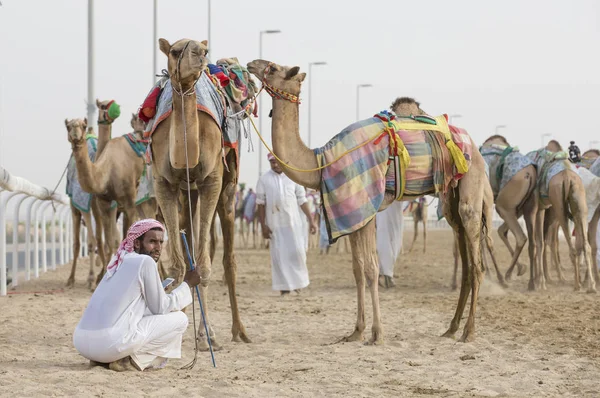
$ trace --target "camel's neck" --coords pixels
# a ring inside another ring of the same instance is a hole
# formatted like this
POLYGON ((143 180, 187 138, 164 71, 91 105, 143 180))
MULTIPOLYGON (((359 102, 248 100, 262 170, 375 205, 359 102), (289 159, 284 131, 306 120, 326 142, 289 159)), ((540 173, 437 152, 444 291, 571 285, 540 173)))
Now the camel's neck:
MULTIPOLYGON (((85 140, 83 144, 73 147, 73 154, 75 158, 79 182, 84 191, 94 194, 101 194, 105 193, 108 183, 109 174, 105 168, 103 168, 105 162, 101 159, 96 163, 92 163, 89 157, 86 143, 85 140)), ((96 159, 98 159, 98 155, 96 155, 96 159)))
MULTIPOLYGON (((274 152, 284 163, 299 169, 313 169, 318 167, 317 159, 313 151, 305 145, 300 137, 299 130, 299 112, 298 105, 282 99, 273 99, 272 130, 272 140, 274 152)), ((317 189, 320 187, 320 177, 321 173, 319 171, 307 172, 301 172, 295 171, 283 166, 283 171, 290 179, 299 184, 308 188, 317 189)))
POLYGON ((103 151, 111 137, 112 131, 112 123, 108 124, 102 124, 98 123, 98 137, 97 146, 96 159, 98 159, 100 155, 103 151))
POLYGON ((169 156, 172 167, 176 169, 185 169, 187 164, 187 167, 192 168, 198 164, 199 156, 199 122, 197 108, 197 99, 195 94, 187 96, 184 95, 182 100, 181 96, 174 91, 173 94, 173 111, 170 117, 171 123, 169 137, 169 156), (184 132, 186 137, 189 163, 186 162, 184 139, 184 132))

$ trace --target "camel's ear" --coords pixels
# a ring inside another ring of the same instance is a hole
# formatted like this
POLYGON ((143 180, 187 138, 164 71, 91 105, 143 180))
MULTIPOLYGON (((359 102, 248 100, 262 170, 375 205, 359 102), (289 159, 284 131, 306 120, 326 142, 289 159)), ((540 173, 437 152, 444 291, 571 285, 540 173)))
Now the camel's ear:
POLYGON ((83 129, 85 130, 87 128, 88 122, 87 118, 88 117, 84 118, 83 122, 84 124, 83 129))
POLYGON ((97 98, 96 101, 96 105, 99 109, 101 105, 101 104, 99 100, 97 98))
POLYGON ((295 66, 288 70, 285 79, 288 80, 292 78, 297 75, 300 69, 298 66, 295 66))
POLYGON ((67 118, 65 120, 65 126, 68 127, 69 122, 67 118))
POLYGON ((159 41, 159 47, 162 52, 168 57, 171 46, 167 40, 162 38, 160 38, 159 41))
POLYGON ((208 47, 208 42, 207 40, 203 40, 202 42, 201 40, 201 44, 203 44, 207 49, 208 47))
POLYGON ((306 76, 306 73, 298 73, 294 78, 294 80, 298 81, 299 83, 303 82, 306 76))

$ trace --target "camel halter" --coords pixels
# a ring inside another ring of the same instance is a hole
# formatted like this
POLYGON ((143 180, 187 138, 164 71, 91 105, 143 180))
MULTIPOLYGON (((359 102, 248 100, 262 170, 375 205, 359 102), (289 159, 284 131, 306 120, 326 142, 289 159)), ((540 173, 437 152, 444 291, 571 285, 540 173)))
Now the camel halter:
MULTIPOLYGON (((187 143, 187 129, 185 117, 185 113, 184 96, 191 96, 196 94, 195 87, 197 82, 202 75, 203 70, 189 89, 184 92, 181 82, 180 68, 180 64, 184 54, 191 41, 190 39, 185 45, 178 57, 175 74, 178 78, 179 90, 178 92, 174 84, 172 84, 173 93, 180 95, 182 120, 183 124, 185 156, 186 162, 186 176, 188 203, 189 220, 193 220, 191 197, 190 177, 188 152, 187 143)), ((190 237, 193 257, 189 255, 189 251, 184 229, 180 231, 187 252, 191 270, 195 269, 194 262, 196 258, 194 228, 190 228, 190 237)), ((198 287, 196 285, 196 290, 197 298, 199 303, 212 360, 213 366, 216 367, 216 365, 206 319, 198 287)), ((181 368, 190 370, 196 365, 198 350, 198 337, 196 328, 195 307, 192 302, 195 347, 193 360, 188 364, 181 368)))
POLYGON ((268 94, 273 98, 280 99, 284 99, 294 103, 300 104, 301 102, 299 96, 282 90, 274 87, 266 82, 266 79, 268 72, 269 74, 274 64, 270 62, 265 69, 263 73, 263 87, 268 94))
POLYGON ((112 104, 115 103, 115 100, 110 100, 105 107, 103 107, 99 108, 99 116, 102 116, 102 120, 98 120, 98 124, 107 125, 111 124, 117 119, 115 118, 111 118, 109 115, 109 111, 111 107, 112 104))

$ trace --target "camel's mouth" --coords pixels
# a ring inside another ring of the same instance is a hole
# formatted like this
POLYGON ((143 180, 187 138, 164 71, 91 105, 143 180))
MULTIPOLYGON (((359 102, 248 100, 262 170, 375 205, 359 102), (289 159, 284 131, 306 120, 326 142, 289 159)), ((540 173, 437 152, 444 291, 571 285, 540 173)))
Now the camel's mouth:
POLYGON ((260 80, 262 81, 262 77, 260 73, 261 71, 260 66, 259 68, 259 63, 255 61, 253 61, 247 64, 247 70, 254 75, 260 80))

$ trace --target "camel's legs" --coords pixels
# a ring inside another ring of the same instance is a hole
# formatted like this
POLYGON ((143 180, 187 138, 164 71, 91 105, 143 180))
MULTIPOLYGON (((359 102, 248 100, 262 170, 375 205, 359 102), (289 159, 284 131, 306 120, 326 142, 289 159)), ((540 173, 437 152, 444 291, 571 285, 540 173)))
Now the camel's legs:
MULTIPOLYGON (((417 218, 414 218, 414 233, 412 242, 410 247, 408 251, 409 253, 412 252, 413 248, 418 236, 418 226, 419 222, 417 218)), ((413 212, 413 217, 415 217, 414 214, 413 212)))
POLYGON ((536 249, 535 270, 530 275, 530 279, 528 288, 531 292, 537 288, 544 290, 546 289, 545 278, 542 269, 542 262, 545 254, 544 239, 544 229, 545 209, 539 209, 536 216, 535 233, 536 249))
POLYGON ((232 341, 250 343, 251 341, 248 337, 240 316, 236 293, 236 281, 237 265, 234 253, 234 215, 235 213, 233 200, 236 181, 235 163, 229 165, 230 172, 225 172, 223 179, 223 188, 217 206, 223 234, 223 263, 228 290, 232 315, 232 341))
MULTIPOLYGON (((427 220, 424 214, 423 217, 423 232, 424 242, 423 253, 426 253, 427 243, 427 220)), ((423 211, 426 211, 426 209, 423 209, 423 211)))
POLYGON ((375 221, 362 228, 366 230, 359 242, 363 246, 359 248, 364 254, 364 270, 370 290, 373 310, 372 336, 368 343, 374 345, 383 343, 383 334, 380 313, 378 290, 379 270, 376 246, 376 240, 375 221))
MULTIPOLYGON (((531 281, 533 281, 535 269, 537 252, 536 254, 536 228, 538 209, 538 198, 537 191, 534 191, 529 198, 524 204, 523 215, 529 239, 528 244, 528 251, 530 262, 530 291, 531 289, 531 281)), ((523 273, 524 274, 526 272, 526 268, 523 273)), ((523 275, 520 272, 519 275, 523 275)))
POLYGON ((80 234, 81 220, 82 216, 81 212, 72 205, 71 206, 72 219, 73 233, 73 259, 71 271, 70 275, 67 281, 67 287, 73 287, 75 280, 75 276, 77 261, 79 257, 80 249, 80 234))
POLYGON ((458 286, 457 285, 457 272, 459 260, 459 239, 457 233, 453 231, 454 238, 453 243, 453 247, 454 267, 452 283, 452 290, 456 290, 458 286))
MULTIPOLYGON (((104 258, 110 258, 117 250, 119 244, 117 236, 118 234, 116 222, 116 216, 117 208, 111 209, 111 201, 108 201, 97 198, 97 204, 101 222, 97 221, 97 228, 100 223, 102 224, 101 230, 104 230, 105 242, 107 249, 104 253, 106 257, 104 258)), ((103 267, 97 278, 97 284, 99 284, 106 270, 107 262, 103 262, 103 267)))
POLYGON ((550 276, 548 268, 547 258, 549 251, 552 256, 553 250, 553 244, 558 242, 554 240, 554 236, 557 236, 558 230, 557 231, 558 223, 554 213, 551 208, 546 211, 544 223, 544 230, 543 234, 544 246, 544 251, 542 261, 542 268, 545 280, 552 285, 554 282, 550 276))
POLYGON ((96 254, 95 253, 96 241, 93 230, 92 225, 92 216, 90 211, 87 213, 81 214, 85 221, 87 232, 87 245, 88 253, 90 264, 90 268, 87 281, 89 289, 92 289, 95 279, 94 270, 96 254))
POLYGON ((596 282, 600 283, 600 274, 598 268, 597 254, 598 248, 596 236, 597 232, 598 223, 600 219, 600 207, 597 207, 595 211, 591 221, 588 227, 588 240, 591 248, 592 264, 593 272, 596 282))
MULTIPOLYGON (((91 204, 92 211, 92 215, 95 221, 96 230, 95 235, 95 247, 97 248, 98 254, 102 268, 105 269, 109 260, 108 255, 111 253, 105 251, 103 234, 104 234, 103 226, 101 221, 101 214, 100 210, 98 206, 97 199, 93 197, 91 204)), ((88 233, 92 230, 90 221, 88 233)), ((96 285, 99 283, 100 279, 96 279, 96 285)))
MULTIPOLYGON (((206 326, 208 326, 210 337, 214 351, 222 348, 216 340, 214 332, 210 324, 207 299, 207 290, 211 272, 210 251, 210 230, 219 197, 221 193, 223 172, 221 162, 218 167, 202 181, 196 181, 198 188, 198 200, 196 204, 196 209, 192 224, 194 229, 196 242, 195 245, 197 249, 195 260, 198 271, 202 279, 200 290, 203 302, 206 326)), ((205 335, 202 327, 198 330, 199 348, 204 349, 209 349, 202 344, 207 344, 205 335)), ((224 221, 221 219, 222 227, 224 221)))
MULTIPOLYGON (((365 264, 368 262, 371 255, 371 250, 376 250, 376 246, 369 248, 369 243, 375 245, 375 222, 369 222, 366 226, 350 235, 349 236, 352 254, 353 272, 355 278, 357 289, 357 302, 358 306, 356 326, 352 334, 339 341, 362 341, 364 337, 363 333, 365 328, 365 264)), ((381 331, 378 294, 378 268, 375 261, 375 270, 369 269, 369 273, 370 277, 376 276, 371 283, 372 291, 374 312, 373 317, 373 335, 372 342, 377 344, 381 331), (376 322, 380 330, 375 330, 376 322)), ((372 267, 371 264, 366 267, 372 267)))
POLYGON ((179 202, 179 184, 171 184, 164 178, 154 175, 154 189, 156 194, 156 198, 164 219, 166 228, 169 233, 169 254, 171 262, 171 268, 167 271, 175 280, 176 285, 182 283, 186 266, 186 262, 183 255, 180 241, 179 232, 180 228, 178 207, 172 204, 179 202))

